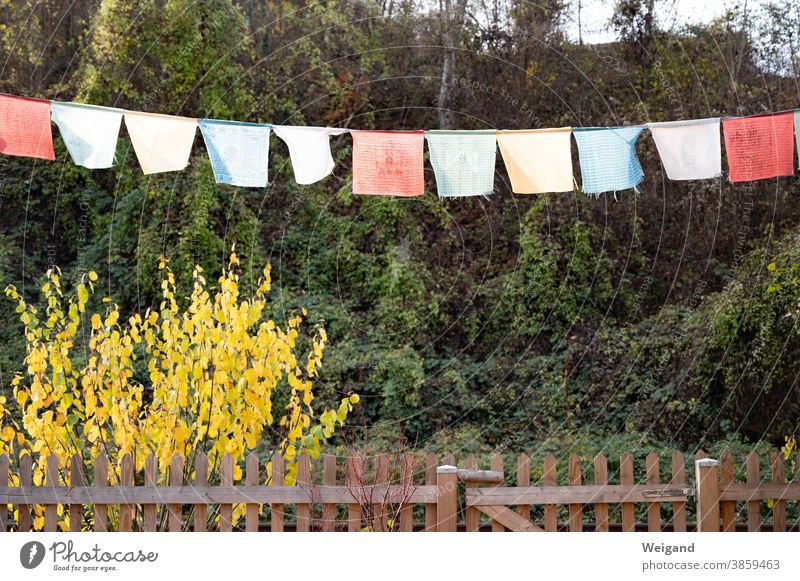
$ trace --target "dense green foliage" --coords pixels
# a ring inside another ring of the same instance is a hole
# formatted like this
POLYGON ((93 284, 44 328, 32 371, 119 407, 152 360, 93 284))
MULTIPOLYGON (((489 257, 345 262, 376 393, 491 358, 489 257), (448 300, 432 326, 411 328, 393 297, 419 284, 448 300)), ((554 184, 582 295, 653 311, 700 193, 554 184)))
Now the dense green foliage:
MULTIPOLYGON (((265 260, 273 266, 272 316, 282 320, 299 306, 322 318, 330 339, 319 396, 330 403, 355 390, 362 398, 350 421, 353 438, 405 438, 433 448, 586 449, 585 442, 672 444, 688 450, 725 440, 781 442, 799 426, 800 339, 795 325, 800 297, 800 212, 798 179, 772 180, 734 186, 724 181, 670 182, 663 173, 652 141, 645 133, 637 148, 647 176, 639 192, 589 198, 580 193, 545 196, 513 196, 499 158, 492 199, 436 200, 432 171, 426 167, 426 196, 415 200, 351 197, 350 137, 333 138, 336 174, 310 187, 296 186, 284 143, 271 140, 270 187, 260 190, 216 186, 199 136, 189 169, 182 172, 143 177, 126 135, 119 140, 117 168, 94 172, 74 166, 58 136, 55 163, 4 157, 0 161, 0 285, 15 284, 24 294, 53 263, 73 277, 91 268, 100 274, 101 289, 126 311, 143 310, 159 297, 157 257, 166 254, 183 287, 197 262, 215 279, 234 244, 242 260, 244 286, 253 285, 265 260)), ((406 129, 437 127, 444 21, 415 3, 185 0, 62 2, 0 2, 4 92, 193 116, 266 122, 406 129)), ((565 2, 512 3, 458 24, 454 84, 448 99, 460 128, 605 125, 780 110, 798 106, 798 10, 787 1, 757 15, 733 12, 706 27, 664 31, 641 14, 645 2, 624 1, 615 20, 621 41, 607 45, 583 45, 566 40, 560 24, 565 2)), ((0 302, 0 379, 5 390, 23 358, 12 304, 0 302)))

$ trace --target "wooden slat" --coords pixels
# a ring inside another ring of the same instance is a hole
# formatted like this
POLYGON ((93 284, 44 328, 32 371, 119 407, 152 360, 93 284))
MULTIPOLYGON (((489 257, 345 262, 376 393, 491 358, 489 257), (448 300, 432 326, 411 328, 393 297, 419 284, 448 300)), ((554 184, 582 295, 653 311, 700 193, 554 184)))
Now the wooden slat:
MULTIPOLYGON (((622 486, 633 486, 634 481, 633 470, 633 460, 631 455, 626 452, 621 455, 620 462, 620 482, 622 486)), ((622 517, 622 528, 624 532, 631 532, 635 531, 635 505, 631 502, 623 502, 621 507, 622 517)), ((631 496, 625 495, 629 498, 631 496)))
POLYGON ((504 506, 493 506, 480 506, 479 510, 491 518, 493 523, 497 523, 505 529, 515 532, 544 532, 541 528, 534 524, 517 513, 504 506))
MULTIPOLYGON (((53 454, 46 457, 45 464, 45 484, 50 488, 57 488, 59 484, 59 475, 58 458, 53 454)), ((55 504, 46 504, 44 508, 45 517, 44 526, 44 532, 56 532, 57 528, 58 516, 57 511, 59 506, 55 504)))
MULTIPOLYGON (((29 532, 31 529, 31 517, 30 506, 26 500, 26 495, 22 495, 16 502, 12 501, 7 504, 18 504, 18 523, 17 530, 21 532, 29 532)), ((23 454, 19 460, 19 479, 21 487, 30 486, 32 483, 32 457, 28 454, 23 454)))
MULTIPOLYGON (((71 486, 83 486, 83 476, 82 472, 83 466, 81 455, 76 454, 70 457, 69 482, 71 486)), ((69 532, 81 532, 83 523, 83 505, 79 503, 74 503, 69 505, 69 532)))
MULTIPOLYGON (((176 487, 183 487, 184 459, 182 455, 175 453, 170 460, 170 469, 169 473, 170 485, 176 487)), ((183 527, 182 516, 182 503, 171 503, 167 505, 168 509, 168 530, 171 532, 181 532, 183 527)))
MULTIPOLYGON (((246 463, 246 484, 250 486, 257 486, 259 483, 259 470, 260 464, 257 454, 251 453, 247 456, 246 463)), ((259 504, 251 502, 246 504, 246 532, 258 532, 259 518, 259 504)))
MULTIPOLYGON (((465 512, 465 522, 467 532, 475 532, 479 530, 480 524, 480 512, 477 508, 471 507, 466 507, 465 512)), ((467 456, 465 461, 465 465, 468 470, 477 472, 478 467, 478 462, 476 457, 473 453, 467 456)), ((465 489, 478 488, 478 483, 470 480, 465 482, 465 489)), ((460 474, 458 479, 461 479, 460 474)))
MULTIPOLYGON (((336 486, 336 457, 330 454, 326 454, 323 459, 323 484, 332 486, 336 486)), ((336 505, 331 503, 325 503, 322 508, 322 530, 326 532, 331 532, 335 530, 336 520, 336 505)))
POLYGON ((785 502, 788 501, 796 501, 800 500, 800 484, 787 483, 779 484, 761 483, 754 487, 749 484, 733 483, 727 487, 725 491, 720 493, 720 499, 727 501, 778 500, 785 502))
MULTIPOLYGON (((195 481, 194 483, 196 487, 205 487, 208 483, 208 460, 206 454, 200 452, 195 457, 194 463, 195 465, 195 481)), ((207 532, 208 508, 206 504, 199 504, 194 506, 194 526, 193 530, 196 532, 207 532)))
MULTIPOLYGON (((760 500, 747 498, 747 505, 748 527, 748 532, 756 532, 761 530, 760 500)), ((755 488, 760 482, 760 473, 759 458, 758 454, 754 452, 750 452, 747 456, 746 461, 747 484, 755 488)))
MULTIPOLYGON (((608 484, 607 465, 607 458, 602 454, 598 454, 594 460, 594 484, 598 486, 604 486, 608 484)), ((596 531, 601 532, 609 532, 608 503, 595 503, 596 527, 596 531)))
MULTIPOLYGON (((573 454, 569 456, 568 465, 568 478, 570 487, 581 486, 582 482, 581 469, 581 462, 579 456, 573 454)), ((569 506, 569 527, 571 532, 582 532, 582 505, 577 503, 571 503, 569 506)))
MULTIPOLYGON (((545 486, 555 487, 557 484, 557 469, 556 460, 553 455, 547 454, 543 460, 543 482, 545 486)), ((557 505, 554 503, 550 504, 545 504, 544 511, 544 518, 545 530, 549 532, 556 532, 558 525, 557 518, 557 505)))
MULTIPOLYGON (((771 462, 772 482, 775 485, 786 485, 785 480, 785 461, 782 453, 777 451, 772 454, 771 462)), ((778 532, 786 532, 786 508, 785 501, 775 499, 773 509, 773 531, 778 532)))
MULTIPOLYGON (((144 482, 144 487, 153 488, 157 487, 158 469, 158 461, 154 454, 150 453, 145 459, 144 482)), ((147 504, 143 504, 142 508, 143 522, 142 520, 143 531, 148 532, 154 532, 157 528, 157 505, 152 502, 147 504)))
MULTIPOLYGON (((686 486, 686 477, 684 456, 681 452, 675 451, 672 456, 672 472, 671 485, 676 488, 682 488, 686 486)), ((686 501, 677 501, 673 503, 673 530, 676 532, 685 532, 687 528, 686 505, 686 501)))
POLYGON ((361 496, 363 492, 359 480, 363 478, 364 466, 364 457, 354 451, 347 459, 347 465, 346 478, 348 489, 352 497, 350 502, 347 504, 348 518, 348 532, 359 532, 362 528, 361 519, 362 515, 361 504, 361 496))
MULTIPOLYGON (((233 461, 231 455, 226 453, 221 459, 220 475, 221 485, 224 487, 233 487, 233 461)), ((224 503, 219 505, 219 528, 221 532, 232 532, 232 513, 233 507, 231 503, 224 503)))
MULTIPOLYGON (((279 451, 272 456, 271 482, 270 483, 273 488, 283 487, 285 475, 284 466, 284 459, 279 451)), ((272 532, 280 532, 284 531, 285 513, 284 504, 280 503, 271 503, 271 512, 270 523, 272 532)))
MULTIPOLYGON (((436 486, 437 478, 436 469, 438 465, 437 455, 433 453, 428 453, 425 457, 425 483, 429 486, 436 486)), ((425 531, 434 532, 437 530, 437 506, 435 501, 425 504, 425 531)))
POLYGON ((501 471, 472 469, 458 469, 457 473, 459 481, 473 483, 501 484, 504 483, 504 473, 501 471))
MULTIPOLYGON (((374 457, 375 471, 375 491, 379 490, 379 487, 388 483, 388 457, 383 454, 379 454, 374 457)), ((376 530, 382 532, 387 531, 387 512, 389 508, 384 502, 373 505, 373 514, 375 519, 374 526, 376 530)), ((386 500, 382 494, 375 494, 374 498, 382 501, 386 500)))
MULTIPOLYGON (((530 458, 525 454, 519 454, 517 461, 517 487, 526 487, 530 486, 530 458)), ((520 504, 517 507, 518 514, 527 520, 530 520, 530 505, 520 504)))
POLYGON ((400 509, 399 522, 401 532, 411 532, 413 529, 413 505, 410 500, 411 494, 413 490, 413 479, 415 467, 414 457, 410 454, 403 452, 400 459, 401 481, 401 485, 407 493, 406 496, 408 499, 400 509))
MULTIPOLYGON (((108 460, 106 455, 99 455, 95 460, 95 481, 94 490, 90 492, 85 503, 92 503, 91 497, 98 495, 108 489, 108 460)), ((104 532, 108 531, 107 521, 108 517, 108 508, 107 503, 94 505, 94 528, 95 532, 104 532)))
MULTIPOLYGON (((7 487, 10 485, 9 479, 10 469, 10 458, 5 454, 0 454, 0 486, 7 487)), ((8 532, 8 507, 7 503, 2 503, 0 506, 0 533, 4 532, 8 532)))
MULTIPOLYGON (((504 471, 503 460, 500 454, 496 453, 491 456, 490 462, 490 466, 491 470, 496 471, 504 471)), ((505 532, 505 526, 501 522, 496 520, 493 517, 491 524, 492 532, 505 532)), ((502 486, 502 484, 497 484, 496 487, 502 486)))
MULTIPOLYGON (((734 467, 731 451, 727 449, 722 452, 720 459, 720 486, 723 490, 733 483, 734 479, 734 467)), ((735 531, 736 501, 721 501, 722 532, 731 532, 735 531)))
MULTIPOLYGON (((119 505, 119 530, 122 532, 131 532, 133 529, 133 521, 135 506, 131 500, 126 499, 126 502, 119 505)), ((134 477, 133 460, 130 454, 125 454, 122 458, 120 464, 120 482, 121 486, 130 487, 134 487, 134 477)))
POLYGON ((610 485, 602 486, 592 485, 570 486, 547 486, 531 488, 506 487, 500 488, 481 488, 468 490, 466 494, 467 506, 508 505, 519 503, 532 504, 546 504, 557 503, 574 505, 605 503, 609 504, 647 502, 657 497, 663 502, 672 502, 686 498, 685 489, 672 489, 669 484, 650 485, 640 484, 636 485, 610 485))
MULTIPOLYGON (((650 452, 646 457, 646 474, 647 484, 654 487, 660 483, 660 464, 658 455, 654 452, 650 452)), ((648 532, 661 532, 660 501, 656 502, 647 502, 647 512, 648 532)))
MULTIPOLYGON (((311 492, 311 474, 309 457, 304 454, 298 458, 297 465, 297 485, 305 490, 311 492)), ((311 505, 307 503, 297 504, 296 510, 297 514, 297 532, 308 532, 310 529, 311 505)))

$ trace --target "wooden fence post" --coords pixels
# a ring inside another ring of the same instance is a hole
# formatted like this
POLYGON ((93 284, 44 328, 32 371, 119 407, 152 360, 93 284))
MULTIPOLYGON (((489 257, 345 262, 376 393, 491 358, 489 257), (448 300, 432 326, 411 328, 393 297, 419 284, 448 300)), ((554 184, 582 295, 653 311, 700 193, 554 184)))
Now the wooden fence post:
POLYGON ((437 480, 437 532, 456 532, 457 528, 457 499, 458 489, 457 484, 458 476, 456 467, 451 465, 443 465, 436 468, 437 480))
MULTIPOLYGON (((5 487, 9 487, 9 477, 10 461, 8 456, 3 453, 0 457, 0 486, 5 487)), ((8 510, 6 504, 0 504, 0 533, 8 531, 8 510)))
POLYGON ((720 526, 719 483, 719 461, 710 458, 696 459, 697 514, 697 528, 699 532, 719 532, 720 526))

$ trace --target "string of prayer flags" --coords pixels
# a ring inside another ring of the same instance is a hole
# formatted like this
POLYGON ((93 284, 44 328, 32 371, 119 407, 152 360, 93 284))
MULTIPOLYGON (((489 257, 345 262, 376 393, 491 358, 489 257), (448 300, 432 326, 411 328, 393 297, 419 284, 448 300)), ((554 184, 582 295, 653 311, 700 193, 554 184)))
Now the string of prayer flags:
POLYGON ((113 166, 119 132, 123 115, 123 110, 76 103, 52 102, 51 109, 52 119, 58 127, 62 138, 73 161, 77 165, 93 169, 109 168, 113 166))
POLYGON ((721 170, 720 118, 711 118, 707 119, 653 123, 648 124, 662 162, 669 180, 699 180, 720 177, 721 170))
POLYGON ((296 183, 303 185, 310 185, 326 177, 331 174, 335 166, 330 147, 330 137, 343 134, 349 130, 345 129, 324 127, 286 126, 273 126, 273 130, 286 144, 289 150, 291 160, 296 183))
POLYGON ((493 192, 496 154, 496 130, 461 131, 447 130, 432 130, 425 132, 430 154, 430 159, 435 175, 438 196, 442 198, 477 196, 488 196, 493 192))
POLYGON ((525 194, 572 191, 574 184, 570 138, 572 130, 570 126, 561 128, 511 131, 497 131, 497 139, 514 193, 525 194))
POLYGON ((793 175, 794 141, 793 129, 794 123, 793 112, 728 119, 723 120, 723 129, 729 169, 729 179, 731 183, 793 175))
POLYGON ((0 154, 29 157, 42 159, 55 160, 50 121, 50 101, 10 96, 6 95, 0 95, 0 154))
POLYGON ((582 180, 582 190, 588 194, 596 194, 634 188, 642 181, 644 174, 635 152, 635 143, 645 126, 626 126, 628 127, 574 129, 573 132, 578 146, 582 180))
POLYGON ((353 145, 353 193, 359 195, 379 195, 408 197, 424 195, 424 164, 423 159, 424 131, 352 131, 353 145))
POLYGON ((268 173, 270 126, 263 124, 201 119, 198 122, 209 156, 216 182, 235 186, 263 188, 268 184, 268 173))
POLYGON ((197 119, 185 117, 126 111, 124 115, 125 123, 138 160, 145 175, 157 173, 182 170, 187 166, 197 127, 197 119))

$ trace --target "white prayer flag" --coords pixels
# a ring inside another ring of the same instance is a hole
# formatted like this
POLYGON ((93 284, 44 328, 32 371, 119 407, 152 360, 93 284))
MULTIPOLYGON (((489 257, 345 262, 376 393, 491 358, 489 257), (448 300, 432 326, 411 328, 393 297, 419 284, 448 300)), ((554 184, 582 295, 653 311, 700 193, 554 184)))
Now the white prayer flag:
POLYGON ((125 111, 125 122, 131 141, 144 174, 149 174, 181 170, 187 167, 197 127, 197 119, 184 117, 147 113, 125 111))
POLYGON ((123 114, 123 110, 76 103, 55 102, 51 102, 51 117, 58 127, 62 138, 75 164, 92 169, 108 168, 113 166, 118 136, 123 114))
POLYGON ((647 124, 654 138, 663 165, 670 180, 689 180, 714 178, 721 175, 720 118, 710 118, 708 119, 654 123, 647 124))
POLYGON ((200 119, 199 124, 211 162, 216 182, 243 187, 266 187, 268 182, 268 158, 270 131, 270 126, 265 124, 248 123, 200 119))
POLYGON ((348 131, 347 129, 320 127, 286 126, 273 126, 273 130, 288 145, 296 182, 303 185, 312 184, 331 174, 335 165, 330 150, 330 135, 339 135, 348 131))

